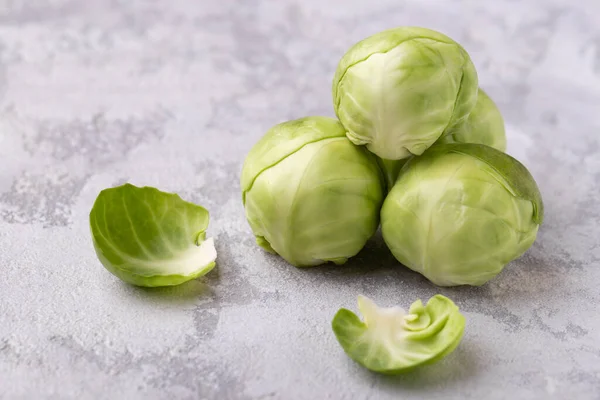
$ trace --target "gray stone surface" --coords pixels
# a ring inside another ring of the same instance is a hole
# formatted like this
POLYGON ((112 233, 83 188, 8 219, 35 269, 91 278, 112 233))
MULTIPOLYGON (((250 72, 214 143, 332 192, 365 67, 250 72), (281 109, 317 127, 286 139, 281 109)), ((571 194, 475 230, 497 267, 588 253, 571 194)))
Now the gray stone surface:
POLYGON ((600 3, 595 0, 400 1, 320 0, 157 0, 0 0, 0 398, 5 399, 552 399, 600 399, 600 26, 600 3), (399 25, 419 25, 441 30, 463 43, 475 61, 482 85, 497 102, 506 118, 510 153, 526 164, 539 182, 546 205, 546 220, 533 247, 493 281, 480 288, 436 288, 418 275, 398 265, 377 236, 346 266, 298 270, 257 248, 244 218, 239 191, 239 173, 245 153, 269 127, 284 120, 314 114, 333 116, 329 87, 337 61, 350 44, 379 30, 399 25), (171 289, 143 290, 125 285, 106 271, 97 260, 91 244, 87 216, 99 190, 128 181, 176 192, 211 209, 210 233, 217 238, 218 268, 201 280, 171 289), (455 352, 440 363, 397 378, 382 377, 363 370, 344 355, 330 330, 331 317, 340 306, 355 309, 356 295, 362 292, 384 305, 408 305, 417 297, 425 299, 438 292, 454 298, 468 319, 464 340, 455 352))

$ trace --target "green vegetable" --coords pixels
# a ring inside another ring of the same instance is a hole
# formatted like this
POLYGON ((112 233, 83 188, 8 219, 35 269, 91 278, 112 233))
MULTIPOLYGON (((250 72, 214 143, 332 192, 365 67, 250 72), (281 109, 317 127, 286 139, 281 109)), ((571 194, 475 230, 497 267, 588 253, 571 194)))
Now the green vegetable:
POLYGON ((390 160, 384 159, 377 157, 377 160, 382 171, 385 177, 386 182, 387 192, 389 192, 393 186, 398 176, 400 171, 408 159, 396 160, 390 160))
POLYGON ((382 159, 397 160, 421 154, 447 131, 465 120, 477 102, 478 76, 470 57, 463 47, 447 36, 433 30, 417 27, 401 27, 380 32, 357 43, 343 56, 337 68, 333 81, 333 96, 335 113, 347 130, 348 138, 357 145, 364 145, 382 159))
POLYGON ((455 350, 462 338, 466 321, 455 304, 448 298, 438 294, 432 297, 424 307, 420 299, 413 303, 407 313, 401 307, 380 308, 368 297, 358 296, 358 308, 364 319, 364 323, 351 311, 343 308, 338 311, 333 319, 332 326, 335 335, 342 348, 350 358, 369 370, 390 375, 407 372, 419 366, 433 363, 438 361, 455 350))
POLYGON ((177 194, 169 194, 150 187, 137 187, 130 184, 102 190, 95 201, 89 217, 94 248, 99 259, 106 269, 124 281, 134 285, 151 287, 177 285, 203 275, 213 269, 217 255, 212 238, 205 239, 209 218, 209 212, 202 207, 182 200, 177 194))
POLYGON ((500 111, 497 106, 489 96, 480 88, 475 107, 471 112, 466 120, 452 129, 438 140, 439 143, 477 143, 487 145, 504 152, 507 148, 504 120, 500 111))
POLYGON ((300 267, 314 266, 330 261, 340 265, 359 252, 378 227, 380 208, 383 202, 384 178, 373 155, 361 147, 354 146, 346 137, 344 128, 337 120, 325 117, 307 117, 278 124, 268 131, 250 151, 243 165, 241 181, 242 195, 247 219, 259 245, 268 251, 278 254, 291 264, 300 267))
POLYGON ((424 155, 410 159, 402 170, 394 187, 385 200, 381 213, 382 232, 384 240, 398 261, 413 270, 422 274, 438 286, 472 285, 482 285, 500 273, 506 264, 520 256, 534 243, 539 227, 543 220, 543 205, 541 195, 534 179, 526 168, 514 158, 491 147, 477 144, 443 144, 433 146, 424 155))

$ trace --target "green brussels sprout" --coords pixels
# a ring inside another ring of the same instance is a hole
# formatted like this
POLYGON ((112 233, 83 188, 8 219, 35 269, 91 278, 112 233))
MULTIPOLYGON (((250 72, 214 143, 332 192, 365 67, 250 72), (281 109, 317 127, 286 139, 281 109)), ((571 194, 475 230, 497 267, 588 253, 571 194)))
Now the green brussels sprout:
POLYGON ((372 152, 384 159, 395 160, 421 154, 442 136, 444 132, 465 120, 477 101, 478 77, 469 55, 462 46, 444 34, 428 29, 417 27, 400 27, 378 33, 355 44, 342 58, 337 68, 333 81, 333 96, 335 112, 347 131, 348 138, 357 145, 365 145, 372 152))
POLYGON ((487 145, 504 152, 507 145, 504 120, 500 111, 492 99, 480 88, 478 93, 476 105, 465 121, 451 129, 438 140, 438 143, 475 143, 487 145))
POLYGON ((386 184, 387 192, 391 190, 402 168, 408 159, 396 160, 391 160, 383 159, 377 156, 377 160, 386 180, 386 184))
POLYGON ((363 148, 355 146, 346 138, 343 126, 336 119, 325 117, 307 117, 278 124, 269 130, 249 152, 243 166, 241 180, 242 196, 247 219, 259 245, 269 252, 278 254, 291 264, 300 267, 314 266, 328 262, 342 264, 360 251, 379 226, 379 213, 384 194, 384 179, 374 156, 363 148))
POLYGON ((177 194, 166 193, 151 187, 139 187, 129 184, 102 190, 95 201, 89 216, 93 244, 99 260, 107 270, 124 281, 137 286, 152 287, 177 285, 204 275, 214 268, 217 255, 212 238, 206 239, 206 231, 209 221, 209 213, 204 207, 182 200, 177 194))
POLYGON ((336 338, 347 355, 356 362, 370 370, 389 375, 393 375, 408 372, 419 366, 437 362, 455 350, 463 336, 465 325, 465 318, 460 312, 458 307, 448 298, 439 294, 432 297, 425 306, 418 300, 413 303, 408 312, 399 307, 380 308, 371 300, 364 296, 358 296, 358 307, 364 318, 363 323, 356 314, 344 308, 340 309, 333 318, 332 327, 336 338))
POLYGON ((411 158, 401 171, 395 185, 384 202, 381 213, 382 236, 396 259, 409 268, 420 273, 438 286, 482 285, 500 273, 506 264, 522 255, 535 241, 538 229, 543 220, 543 205, 541 195, 534 179, 526 168, 514 158, 491 147, 478 144, 442 144, 433 146, 421 156, 411 158))

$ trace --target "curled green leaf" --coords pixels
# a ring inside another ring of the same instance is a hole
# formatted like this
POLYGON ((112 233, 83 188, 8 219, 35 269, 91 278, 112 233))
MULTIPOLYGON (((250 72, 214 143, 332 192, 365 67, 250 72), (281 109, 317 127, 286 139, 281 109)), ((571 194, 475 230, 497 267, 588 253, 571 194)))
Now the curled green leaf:
POLYGON ((209 213, 204 207, 182 200, 177 194, 166 193, 151 187, 139 187, 129 184, 101 191, 94 204, 89 216, 93 244, 98 258, 106 269, 124 281, 134 285, 150 287, 177 285, 206 274, 214 268, 217 255, 212 238, 206 239, 205 234, 209 221, 209 213))
POLYGON ((386 308, 377 306, 372 300, 362 295, 358 296, 358 308, 363 317, 363 321, 350 310, 343 308, 338 311, 332 320, 332 327, 335 335, 342 348, 349 357, 367 369, 384 374, 393 375, 410 371, 419 366, 436 362, 455 350, 464 335, 465 319, 453 301, 439 294, 434 296, 424 306, 419 299, 413 303, 408 312, 398 306, 386 308))

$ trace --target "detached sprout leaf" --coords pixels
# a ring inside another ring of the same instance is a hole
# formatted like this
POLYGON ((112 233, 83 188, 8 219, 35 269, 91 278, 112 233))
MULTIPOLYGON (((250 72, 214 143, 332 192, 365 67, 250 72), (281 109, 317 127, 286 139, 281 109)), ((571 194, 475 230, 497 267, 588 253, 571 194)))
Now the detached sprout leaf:
POLYGON ((465 319, 453 301, 439 294, 434 296, 424 306, 419 299, 413 303, 408 312, 397 306, 388 308, 379 307, 370 299, 362 295, 358 296, 358 307, 364 321, 351 311, 343 308, 337 312, 332 322, 333 331, 342 348, 351 359, 368 369, 380 373, 392 375, 407 372, 419 366, 436 362, 452 352, 459 344, 463 336, 465 324, 465 319))
POLYGON ((137 187, 130 184, 101 191, 94 204, 90 214, 90 224, 94 248, 99 259, 106 269, 124 281, 137 286, 153 287, 177 285, 204 275, 214 268, 217 255, 212 238, 205 239, 205 232, 209 223, 209 213, 205 208, 183 200, 176 194, 166 193, 151 187, 137 187))

